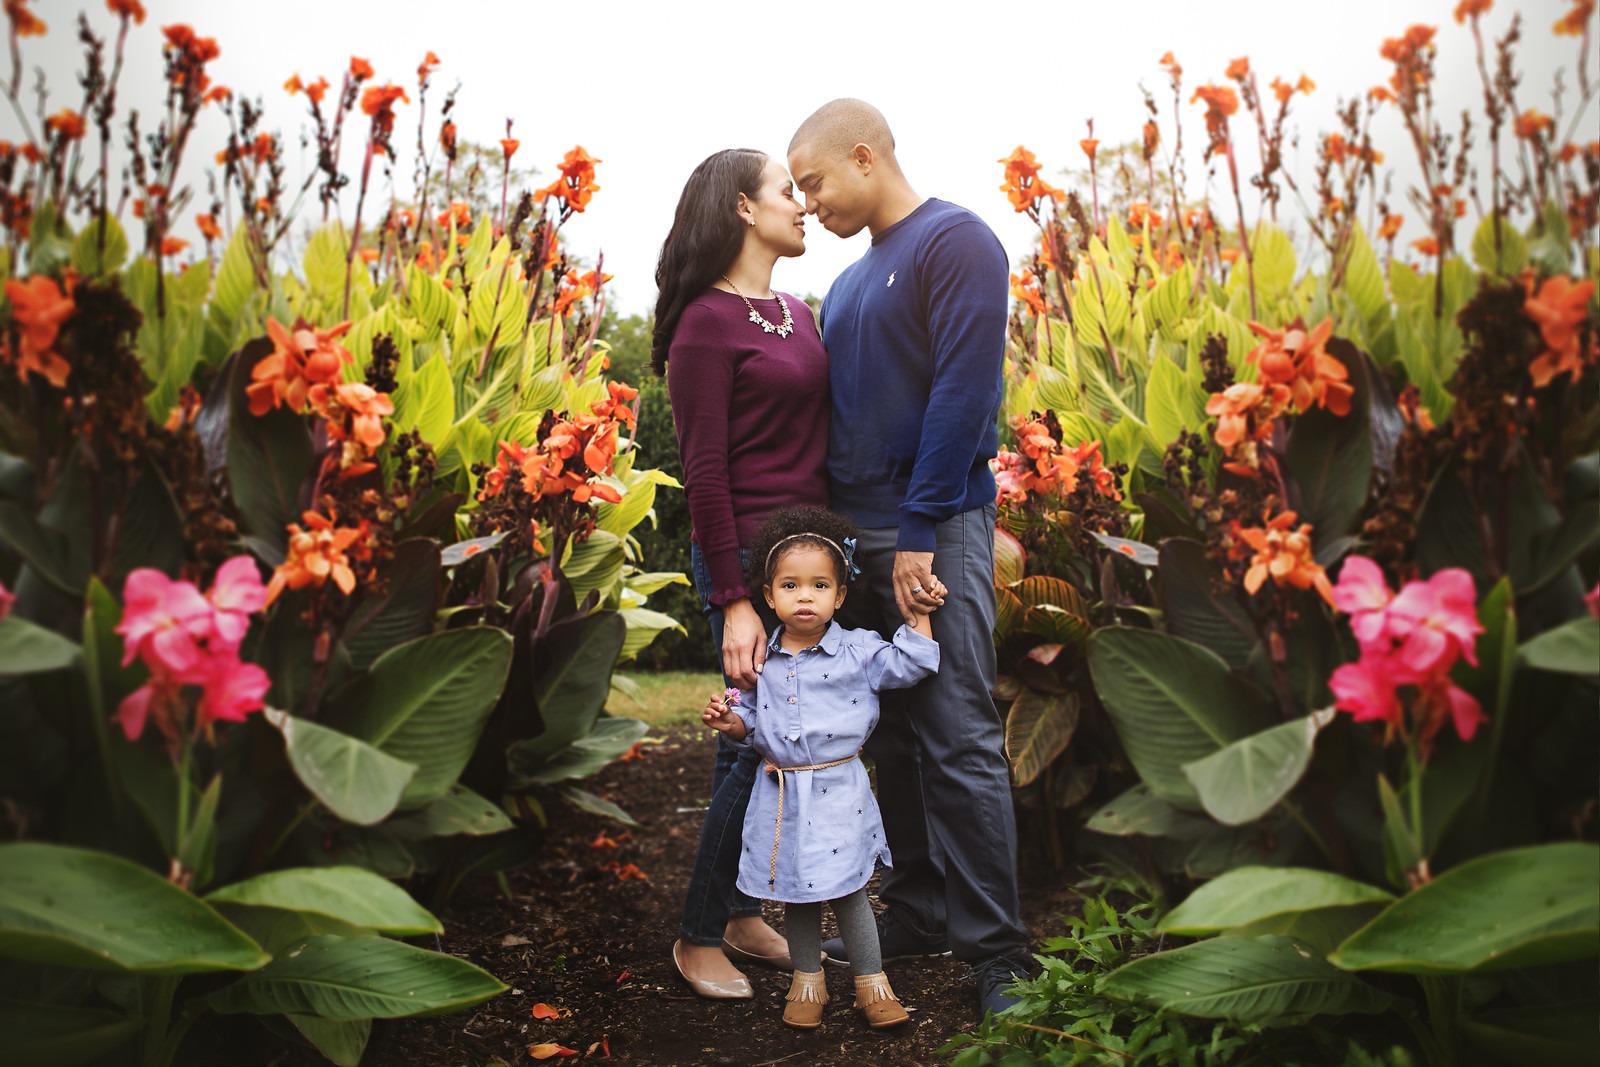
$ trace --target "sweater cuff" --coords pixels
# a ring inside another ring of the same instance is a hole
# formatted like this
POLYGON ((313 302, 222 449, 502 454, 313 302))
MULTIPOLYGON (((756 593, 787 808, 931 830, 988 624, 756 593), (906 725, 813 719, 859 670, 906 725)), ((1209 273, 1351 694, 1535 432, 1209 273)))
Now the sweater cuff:
POLYGON ((896 547, 896 551, 924 552, 933 553, 937 548, 936 522, 927 516, 902 510, 900 514, 896 547))
POLYGON ((708 599, 710 604, 720 608, 739 599, 752 597, 749 591, 744 585, 738 585, 730 588, 714 592, 708 599))

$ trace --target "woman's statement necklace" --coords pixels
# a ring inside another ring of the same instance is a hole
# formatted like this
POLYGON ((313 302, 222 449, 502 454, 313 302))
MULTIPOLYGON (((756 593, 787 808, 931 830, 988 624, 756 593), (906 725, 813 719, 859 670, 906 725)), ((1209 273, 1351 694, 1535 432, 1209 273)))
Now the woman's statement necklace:
POLYGON ((744 302, 748 308, 750 321, 758 325, 767 333, 776 333, 779 338, 785 338, 793 331, 793 321, 789 307, 781 294, 774 290, 774 295, 783 312, 781 324, 774 324, 765 319, 755 308, 751 302, 725 274, 722 278, 744 302))

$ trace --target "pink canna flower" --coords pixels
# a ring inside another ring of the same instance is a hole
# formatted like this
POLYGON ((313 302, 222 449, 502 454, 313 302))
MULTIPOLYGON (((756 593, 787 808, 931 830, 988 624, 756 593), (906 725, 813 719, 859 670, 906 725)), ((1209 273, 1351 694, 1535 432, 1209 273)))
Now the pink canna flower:
POLYGON ((1403 642, 1399 654, 1409 667, 1423 674, 1446 668, 1459 656, 1476 666, 1475 640, 1484 631, 1477 618, 1474 583, 1470 573, 1461 568, 1447 568, 1436 573, 1425 581, 1408 583, 1394 599, 1387 611, 1387 623, 1390 634, 1403 642))
POLYGON ((1348 614, 1354 634, 1363 648, 1372 645, 1385 645, 1387 636, 1387 609, 1395 597, 1388 587, 1382 569, 1373 561, 1365 557, 1351 556, 1344 561, 1338 581, 1333 590, 1333 602, 1337 609, 1348 614))
POLYGON ((9 616, 15 603, 15 596, 7 589, 3 583, 0 583, 0 622, 9 616))
POLYGON ((1393 658, 1368 649, 1358 661, 1343 664, 1336 669, 1329 681, 1329 686, 1336 698, 1335 708, 1350 712, 1356 722, 1379 721, 1386 723, 1390 734, 1401 726, 1403 709, 1396 690, 1409 679, 1407 674, 1393 658))
POLYGON ((247 713, 263 708, 263 699, 270 686, 270 680, 264 669, 257 664, 240 661, 236 655, 219 655, 208 661, 208 671, 203 679, 192 679, 205 687, 198 711, 198 724, 207 731, 214 721, 243 721, 247 713))
POLYGON ((150 568, 137 568, 129 573, 124 586, 124 616, 115 631, 123 636, 125 647, 122 665, 127 666, 136 658, 142 658, 152 670, 176 673, 190 669, 201 656, 200 642, 209 636, 213 628, 213 608, 192 583, 171 580, 160 571, 150 568))
POLYGON ((266 591, 254 560, 248 556, 237 556, 228 560, 219 569, 206 596, 214 611, 213 625, 217 637, 228 647, 237 649, 249 627, 249 616, 265 607, 266 591))

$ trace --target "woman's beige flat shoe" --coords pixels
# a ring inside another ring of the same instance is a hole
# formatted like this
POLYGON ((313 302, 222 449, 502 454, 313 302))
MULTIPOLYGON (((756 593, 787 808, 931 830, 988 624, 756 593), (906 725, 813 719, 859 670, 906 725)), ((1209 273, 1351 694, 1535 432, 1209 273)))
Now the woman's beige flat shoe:
MULTIPOLYGON (((741 948, 724 937, 723 944, 723 951, 731 959, 737 962, 766 966, 782 971, 793 971, 794 967, 790 953, 778 955, 760 955, 741 948)), ((828 960, 827 954, 823 953, 821 958, 824 963, 828 960)))
POLYGON ((728 982, 714 982, 690 979, 684 972, 679 956, 679 941, 675 941, 672 948, 672 957, 675 968, 680 976, 699 997, 710 999, 753 999, 753 991, 748 979, 743 977, 728 982))

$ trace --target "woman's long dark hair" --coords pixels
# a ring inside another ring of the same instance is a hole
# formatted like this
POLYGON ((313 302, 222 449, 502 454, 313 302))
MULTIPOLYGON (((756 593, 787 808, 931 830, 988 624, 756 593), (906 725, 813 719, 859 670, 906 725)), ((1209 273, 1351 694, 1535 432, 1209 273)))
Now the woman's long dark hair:
POLYGON ((670 230, 663 243, 655 276, 658 292, 652 339, 651 366, 659 376, 665 373, 668 350, 685 307, 731 267, 743 247, 745 225, 735 210, 739 192, 752 200, 758 199, 762 171, 768 155, 751 149, 728 149, 715 153, 696 167, 683 189, 670 230))

